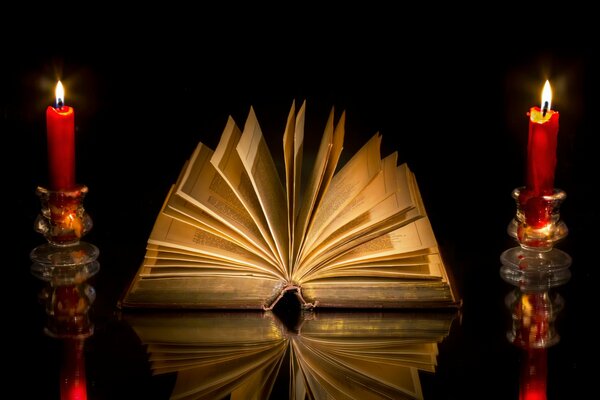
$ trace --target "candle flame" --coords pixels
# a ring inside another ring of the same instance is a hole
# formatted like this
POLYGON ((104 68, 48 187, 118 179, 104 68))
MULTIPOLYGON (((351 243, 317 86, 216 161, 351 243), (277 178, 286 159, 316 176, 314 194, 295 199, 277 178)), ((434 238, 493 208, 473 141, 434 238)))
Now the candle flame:
POLYGON ((551 108, 552 92, 550 84, 548 80, 547 79, 543 88, 542 95, 541 110, 545 109, 550 110, 551 108))
POLYGON ((56 86, 55 93, 57 106, 61 107, 64 102, 64 88, 60 80, 59 80, 56 86))

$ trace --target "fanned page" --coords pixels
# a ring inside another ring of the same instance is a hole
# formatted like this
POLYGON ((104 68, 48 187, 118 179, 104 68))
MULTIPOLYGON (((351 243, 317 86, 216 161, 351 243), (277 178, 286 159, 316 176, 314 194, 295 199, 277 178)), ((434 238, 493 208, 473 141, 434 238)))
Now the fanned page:
MULTIPOLYGON (((381 170, 380 148, 381 138, 378 134, 371 138, 334 177, 327 191, 323 197, 323 202, 316 210, 312 227, 307 233, 302 254, 305 254, 310 248, 317 236, 322 233, 324 227, 331 223, 342 209, 356 197, 381 170)), ((299 262, 301 263, 303 259, 301 255, 299 262)))
POLYGON ((435 373, 438 350, 437 345, 447 336, 457 313, 445 313, 383 312, 376 313, 348 312, 304 312, 291 331, 271 313, 253 312, 136 313, 123 316, 146 347, 153 375, 176 373, 176 380, 171 393, 171 399, 256 399, 281 398, 284 390, 275 391, 275 382, 289 382, 288 397, 299 399, 311 398, 318 399, 344 398, 359 399, 422 399, 419 372, 435 373))
POLYGON ((204 145, 200 143, 194 153, 176 190, 175 194, 201 210, 205 212, 237 232, 262 251, 262 254, 270 254, 269 249, 264 239, 249 213, 236 196, 234 192, 218 173, 210 162, 213 151, 204 145))
POLYGON ((259 200, 277 248, 277 257, 289 277, 288 260, 289 256, 288 249, 288 225, 286 201, 286 197, 273 160, 263 136, 254 111, 251 109, 242 134, 237 146, 237 151, 245 168, 259 200))
POLYGON ((228 121, 219 143, 210 161, 221 176, 225 180, 239 200, 248 212, 267 244, 270 251, 269 255, 278 253, 266 218, 259 199, 252 186, 252 182, 245 169, 242 161, 236 149, 241 137, 241 133, 231 116, 228 121))
MULTIPOLYGON (((460 306, 460 302, 447 267, 441 254, 414 175, 406 163, 400 165, 397 151, 382 158, 380 149, 383 138, 379 133, 372 136, 345 164, 338 167, 345 134, 345 113, 335 122, 335 112, 331 109, 312 167, 302 168, 304 146, 306 102, 298 110, 293 102, 283 132, 283 171, 281 179, 252 107, 242 131, 229 116, 215 151, 199 143, 168 194, 148 240, 145 258, 120 302, 123 307, 242 308, 271 309, 286 292, 295 292, 304 307, 397 308, 460 306), (310 174, 302 178, 302 171, 310 174)), ((311 376, 303 376, 310 388, 311 376)), ((298 363, 319 361, 296 359, 298 363)))
MULTIPOLYGON (((289 113, 283 138, 283 149, 286 181, 285 184, 286 188, 288 215, 289 249, 294 249, 294 239, 296 220, 298 213, 301 185, 301 180, 302 162, 304 142, 304 130, 305 110, 306 102, 303 103, 297 115, 295 112, 295 101, 289 113)), ((290 251, 289 261, 289 265, 293 265, 294 259, 293 251, 290 251)))
POLYGON ((309 178, 297 219, 294 236, 293 259, 297 261, 303 246, 307 232, 312 224, 314 214, 318 208, 321 200, 332 178, 341 154, 344 136, 345 114, 343 114, 334 130, 334 110, 332 109, 323 135, 314 166, 309 178))

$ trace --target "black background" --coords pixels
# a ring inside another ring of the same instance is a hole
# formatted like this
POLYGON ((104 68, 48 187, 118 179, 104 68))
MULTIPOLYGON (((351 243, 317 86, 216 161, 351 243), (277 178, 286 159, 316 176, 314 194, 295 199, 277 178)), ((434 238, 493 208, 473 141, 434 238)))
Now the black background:
POLYGON ((43 318, 35 297, 40 284, 29 275, 29 251, 44 240, 31 229, 40 206, 34 188, 46 183, 45 108, 53 102, 54 85, 59 77, 66 87, 66 103, 76 109, 77 180, 90 188, 85 204, 96 225, 86 240, 101 247, 101 270, 94 282, 98 295, 95 311, 96 333, 88 343, 88 373, 93 376, 90 392, 98 398, 159 397, 143 365, 144 354, 131 333, 115 319, 115 302, 139 266, 152 225, 167 192, 199 140, 214 148, 230 114, 241 127, 252 105, 276 160, 281 160, 281 137, 291 102, 307 101, 306 125, 307 159, 317 144, 331 107, 335 105, 336 119, 344 109, 347 117, 343 162, 376 132, 383 134, 382 155, 395 151, 414 171, 446 262, 455 274, 464 305, 462 323, 441 346, 437 375, 422 377, 425 398, 517 398, 520 353, 504 339, 510 318, 503 302, 511 288, 498 277, 500 252, 515 245, 504 232, 516 209, 509 192, 524 183, 528 108, 538 104, 544 81, 549 78, 554 90, 553 108, 561 112, 556 183, 569 195, 560 212, 571 232, 559 247, 573 255, 572 280, 560 290, 567 304, 557 324, 562 341, 549 352, 549 398, 564 398, 593 389, 591 349, 595 348, 593 304, 598 272, 595 251, 600 220, 596 197, 598 132, 595 126, 600 48, 586 35, 554 33, 543 39, 540 26, 524 17, 528 29, 515 30, 512 19, 491 27, 482 19, 465 23, 424 19, 409 29, 412 14, 394 15, 384 10, 352 17, 312 10, 318 21, 285 13, 277 18, 198 14, 168 19, 175 29, 157 17, 149 21, 140 13, 92 26, 67 18, 62 36, 49 29, 30 32, 32 39, 16 40, 9 34, 2 50, 0 97, 5 236, 3 249, 6 319, 13 375, 35 385, 22 386, 30 392, 54 398, 58 382, 56 345, 42 334, 43 318))

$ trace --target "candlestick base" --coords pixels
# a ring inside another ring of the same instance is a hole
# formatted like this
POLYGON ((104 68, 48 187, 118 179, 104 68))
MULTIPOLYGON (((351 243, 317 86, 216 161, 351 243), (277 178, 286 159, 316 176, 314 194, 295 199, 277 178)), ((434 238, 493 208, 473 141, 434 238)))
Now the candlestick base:
POLYGON ((500 257, 502 264, 500 271, 501 277, 507 282, 524 289, 533 290, 547 289, 562 285, 570 279, 571 274, 569 270, 572 260, 568 254, 558 249, 552 249, 549 251, 539 252, 526 249, 522 247, 514 247, 503 252, 500 257))
POLYGON ((502 264, 500 274, 504 280, 514 285, 531 290, 537 290, 546 289, 564 284, 569 280, 570 276, 569 268, 572 262, 571 257, 566 253, 553 247, 568 234, 567 226, 560 218, 559 208, 562 203, 566 198, 566 193, 559 189, 554 189, 551 195, 536 195, 525 187, 513 189, 512 196, 516 202, 517 210, 515 218, 510 222, 507 231, 510 236, 516 239, 520 246, 509 249, 503 252, 500 257, 502 264))
POLYGON ((97 273, 99 269, 99 264, 96 260, 99 255, 99 250, 96 246, 80 240, 93 226, 92 219, 85 211, 83 207, 83 200, 88 191, 87 186, 79 185, 71 190, 52 191, 39 186, 36 191, 41 201, 41 211, 34 224, 34 230, 42 234, 48 242, 36 247, 30 254, 30 258, 33 262, 31 269, 32 274, 40 279, 54 283, 67 284, 87 279, 97 273))

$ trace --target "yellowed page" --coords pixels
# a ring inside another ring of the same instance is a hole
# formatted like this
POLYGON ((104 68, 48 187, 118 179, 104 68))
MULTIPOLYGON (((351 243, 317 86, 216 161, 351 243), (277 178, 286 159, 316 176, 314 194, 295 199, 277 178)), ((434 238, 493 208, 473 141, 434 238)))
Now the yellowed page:
MULTIPOLYGON (((289 249, 293 249, 293 240, 295 232, 296 218, 300 207, 299 203, 301 187, 301 179, 304 137, 304 132, 305 112, 306 102, 303 103, 297 115, 295 112, 295 101, 289 114, 283 139, 284 159, 286 174, 286 189, 288 209, 288 220, 289 249)), ((292 251, 290 251, 289 258, 290 266, 294 261, 292 251)))
POLYGON ((210 161, 220 175, 228 184, 251 217, 261 234, 269 249, 269 257, 274 260, 278 260, 275 256, 277 252, 269 227, 257 196, 255 192, 250 179, 236 150, 236 147, 241 137, 241 132, 230 116, 223 132, 218 145, 210 161))
POLYGON ((281 273, 275 269, 268 263, 264 259, 253 254, 231 242, 219 237, 172 218, 161 212, 158 216, 148 242, 152 244, 174 247, 207 255, 243 264, 250 267, 254 267, 260 271, 270 274, 281 279, 285 279, 281 273))
POLYGON ((338 266, 355 264, 358 262, 364 263, 373 258, 381 259, 383 257, 395 256, 396 257, 406 253, 413 254, 418 251, 427 251, 438 247, 435 238, 429 219, 425 217, 405 226, 363 244, 348 252, 342 256, 332 261, 328 264, 327 268, 332 268, 338 266))
POLYGON ((357 245, 409 223, 415 219, 421 216, 415 206, 410 193, 408 181, 412 176, 404 164, 404 168, 397 169, 397 186, 396 190, 371 209, 355 218, 350 222, 333 232, 315 246, 311 254, 306 257, 298 268, 294 279, 300 280, 304 276, 321 268, 323 263, 357 245))
POLYGON ((218 173, 209 161, 213 154, 212 150, 200 143, 193 154, 179 186, 177 187, 176 194, 237 232, 265 252, 270 251, 256 225, 242 204, 227 183, 218 173))
POLYGON ((173 195, 169 195, 167 202, 167 206, 162 211, 169 216, 220 237, 230 241, 263 258, 275 268, 280 268, 272 253, 263 247, 257 247, 256 244, 204 211, 198 207, 179 196, 173 195))
POLYGON ((143 265, 158 268, 165 267, 163 268, 171 267, 186 268, 191 269, 207 267, 208 268, 238 268, 241 270, 246 270, 252 272, 257 272, 255 268, 246 266, 242 264, 230 262, 222 259, 212 259, 207 257, 203 259, 202 258, 192 259, 176 259, 166 258, 150 257, 146 256, 143 265))
POLYGON ((405 266, 391 266, 385 267, 365 265, 355 265, 348 267, 332 269, 325 271, 319 273, 319 278, 341 278, 345 277, 376 278, 415 279, 420 279, 443 280, 440 270, 440 264, 432 264, 405 266))
MULTIPOLYGON (((382 170, 382 162, 380 158, 380 150, 381 136, 377 134, 370 139, 333 178, 330 186, 323 199, 322 203, 316 211, 313 224, 307 234, 303 250, 303 255, 309 254, 315 241, 334 220, 337 226, 343 224, 338 215, 349 206, 353 209, 357 208, 355 198, 362 193, 361 198, 367 196, 364 192, 367 187, 371 188, 368 195, 377 196, 376 190, 369 185, 382 170)), ((346 220, 353 219, 346 215, 346 220)), ((391 168, 395 168, 395 160, 391 168)), ((384 187, 385 182, 379 184, 384 187)), ((354 217, 360 215, 356 212, 354 217)))
POLYGON ((286 201, 286 196, 269 149, 265 141, 253 109, 251 109, 241 137, 237 146, 237 151, 248 174, 261 205, 278 252, 277 257, 289 278, 288 263, 288 223, 286 201))
POLYGON ((296 260, 299 251, 306 232, 309 225, 309 221, 316 206, 319 191, 325 179, 327 166, 329 160, 333 149, 334 133, 334 109, 332 109, 325 127, 317 154, 315 160, 312 171, 309 176, 306 187, 303 190, 303 194, 297 217, 293 239, 293 259, 296 260))
POLYGON ((147 259, 152 259, 168 261, 183 261, 202 264, 203 263, 207 263, 221 265, 244 265, 232 260, 223 260, 222 258, 203 255, 196 252, 189 252, 174 248, 151 245, 159 250, 147 250, 145 257, 147 259))
POLYGON ((187 277, 191 278, 204 276, 211 277, 223 276, 224 277, 238 277, 242 276, 270 279, 274 277, 267 273, 263 273, 254 268, 232 264, 216 263, 209 262, 205 263, 165 260, 145 258, 143 264, 144 268, 140 270, 139 276, 143 278, 178 278, 187 277))

